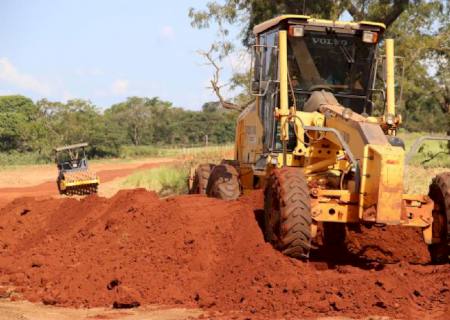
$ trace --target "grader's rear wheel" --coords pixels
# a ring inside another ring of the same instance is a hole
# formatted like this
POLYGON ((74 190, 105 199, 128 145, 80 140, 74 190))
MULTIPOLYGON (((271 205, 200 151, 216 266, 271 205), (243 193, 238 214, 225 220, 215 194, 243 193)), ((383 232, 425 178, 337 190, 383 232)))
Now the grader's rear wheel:
POLYGON ((433 180, 430 186, 429 193, 430 198, 434 201, 435 205, 433 212, 433 238, 439 239, 439 243, 436 243, 429 245, 429 250, 432 262, 435 263, 445 263, 449 261, 450 247, 450 225, 449 227, 450 219, 450 172, 437 175, 433 180))
POLYGON ((287 168, 275 169, 270 176, 266 185, 265 192, 265 235, 266 241, 270 242, 274 247, 286 255, 296 258, 308 258, 311 247, 311 226, 312 220, 311 216, 310 191, 305 177, 301 169, 285 167, 287 168))
POLYGON ((241 192, 239 180, 239 176, 238 172, 232 165, 226 164, 222 164, 215 166, 211 173, 206 190, 206 194, 210 197, 213 197, 225 200, 235 200, 240 196, 241 192))
POLYGON ((194 173, 192 185, 190 188, 189 193, 192 194, 206 194, 206 190, 211 172, 215 165, 211 164, 200 164, 196 169, 194 173))

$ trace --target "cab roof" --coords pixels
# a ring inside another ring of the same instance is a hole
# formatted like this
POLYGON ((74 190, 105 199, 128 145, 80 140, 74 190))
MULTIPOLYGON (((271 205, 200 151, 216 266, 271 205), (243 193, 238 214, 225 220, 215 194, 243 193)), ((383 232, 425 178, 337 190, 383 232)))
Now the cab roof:
POLYGON ((364 26, 375 27, 383 30, 379 31, 384 31, 387 27, 382 23, 372 22, 368 21, 350 22, 328 20, 311 18, 310 16, 302 15, 291 15, 283 15, 273 18, 255 26, 253 29, 253 34, 257 35, 279 24, 284 21, 291 20, 302 20, 308 24, 317 26, 321 26, 341 28, 349 28, 355 30, 361 30, 364 26))

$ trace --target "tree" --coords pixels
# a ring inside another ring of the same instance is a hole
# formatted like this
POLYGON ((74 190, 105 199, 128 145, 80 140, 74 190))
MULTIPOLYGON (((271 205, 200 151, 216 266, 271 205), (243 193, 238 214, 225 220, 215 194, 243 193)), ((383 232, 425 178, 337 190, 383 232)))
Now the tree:
POLYGON ((160 137, 167 134, 166 130, 167 124, 170 120, 167 116, 167 109, 171 108, 171 103, 163 101, 156 97, 152 98, 130 97, 124 102, 114 105, 105 112, 108 122, 113 122, 117 123, 132 144, 139 145, 152 143, 156 140, 160 140, 160 137))
POLYGON ((213 44, 208 51, 199 51, 198 53, 206 59, 206 65, 213 67, 214 72, 211 81, 210 79, 211 88, 214 92, 219 100, 220 105, 224 108, 233 110, 242 111, 242 105, 239 105, 226 100, 222 95, 221 90, 224 87, 229 86, 229 83, 222 84, 220 81, 220 73, 222 68, 217 61, 221 59, 220 54, 215 57, 214 53, 217 52, 216 46, 217 45, 213 44))
POLYGON ((149 134, 149 130, 151 130, 148 125, 151 115, 151 111, 149 107, 149 99, 137 97, 130 97, 125 102, 114 105, 105 113, 110 117, 110 121, 118 123, 125 131, 132 144, 136 145, 140 145, 144 136, 149 134))
POLYGON ((2 96, 0 100, 0 152, 34 152, 43 160, 50 161, 53 157, 53 149, 58 146, 83 142, 90 143, 87 152, 89 157, 106 157, 119 156, 121 145, 165 145, 170 144, 189 145, 202 143, 207 134, 211 143, 223 143, 232 141, 234 137, 235 122, 237 114, 220 108, 220 102, 206 103, 202 111, 190 111, 173 107, 171 103, 158 98, 132 97, 107 109, 103 112, 88 100, 74 99, 65 103, 43 99, 34 103, 28 98, 21 96, 2 96))
POLYGON ((70 100, 66 103, 56 102, 51 102, 45 99, 43 99, 37 102, 40 112, 40 116, 37 123, 40 130, 36 132, 34 149, 46 154, 51 155, 51 150, 60 145, 71 144, 83 142, 87 142, 90 146, 87 151, 90 157, 94 157, 117 156, 121 141, 118 135, 116 126, 107 124, 104 117, 95 106, 89 101, 78 99, 70 100))
POLYGON ((226 26, 230 24, 243 24, 242 36, 243 44, 248 47, 254 42, 252 30, 255 25, 281 14, 301 14, 328 19, 338 19, 341 14, 346 10, 352 15, 355 20, 371 20, 381 22, 388 27, 406 10, 411 3, 418 4, 423 2, 423 0, 379 0, 375 1, 359 0, 316 0, 312 1, 286 0, 275 1, 267 0, 227 0, 221 5, 218 1, 211 1, 207 3, 206 10, 198 10, 194 8, 190 8, 189 15, 193 27, 200 28, 208 28, 212 22, 216 23, 219 27, 220 32, 228 33, 226 26))
POLYGON ((218 111, 220 107, 220 103, 219 102, 211 101, 209 102, 207 102, 202 105, 202 111, 205 112, 214 112, 218 111))
MULTIPOLYGON (((403 115, 406 128, 412 130, 447 130, 450 136, 450 117, 449 104, 450 98, 448 57, 449 53, 450 33, 449 29, 450 5, 440 0, 333 0, 300 1, 288 0, 277 1, 261 0, 228 0, 223 2, 211 1, 206 5, 206 9, 190 9, 189 14, 192 26, 198 28, 208 28, 213 23, 217 24, 219 41, 214 45, 226 44, 228 53, 234 47, 222 38, 230 33, 227 27, 231 24, 242 25, 241 39, 244 47, 249 48, 254 42, 252 30, 255 25, 281 14, 304 14, 319 18, 336 19, 346 10, 356 20, 368 20, 382 22, 388 27, 386 36, 396 38, 396 54, 405 57, 404 102, 399 109, 403 115), (430 70, 436 70, 435 74, 430 74, 430 70)), ((238 99, 248 99, 248 72, 232 76, 232 85, 243 89, 238 99)))
POLYGON ((38 115, 38 109, 31 99, 18 95, 12 96, 0 96, 0 151, 10 151, 14 150, 21 151, 26 151, 30 149, 28 143, 33 133, 33 128, 30 124, 34 122, 38 115))
POLYGON ((414 6, 409 6, 405 12, 393 23, 386 36, 396 39, 396 55, 404 57, 404 67, 405 71, 404 82, 404 104, 400 105, 399 109, 405 121, 404 125, 406 129, 417 131, 427 131, 432 132, 450 130, 450 114, 448 107, 450 99, 449 90, 449 66, 448 61, 450 49, 448 45, 450 41, 449 24, 449 6, 445 7, 440 1, 427 1, 414 6))

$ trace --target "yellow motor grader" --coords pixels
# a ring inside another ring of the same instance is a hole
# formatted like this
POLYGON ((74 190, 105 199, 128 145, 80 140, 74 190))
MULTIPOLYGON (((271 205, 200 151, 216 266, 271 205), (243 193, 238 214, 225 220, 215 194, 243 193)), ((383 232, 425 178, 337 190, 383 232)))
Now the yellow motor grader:
POLYGON ((255 102, 244 109, 238 119, 235 141, 235 160, 223 160, 220 165, 202 164, 193 173, 190 180, 191 193, 201 193, 224 199, 235 199, 249 190, 263 187, 265 200, 264 217, 265 238, 286 255, 298 258, 308 258, 312 240, 317 234, 318 225, 322 224, 325 241, 338 243, 345 239, 345 224, 379 224, 421 228, 434 262, 446 262, 448 257, 450 210, 450 173, 439 174, 431 183, 429 194, 405 194, 404 189, 405 151, 403 142, 396 135, 401 119, 396 113, 396 91, 394 77, 395 57, 393 39, 383 39, 385 25, 373 22, 344 22, 316 19, 300 15, 282 15, 254 27, 256 42, 253 48, 252 71, 252 86, 255 102), (379 116, 374 116, 376 94, 381 97, 379 108, 386 110, 379 116), (382 89, 376 87, 378 65, 383 67, 382 89), (376 54, 381 44, 385 46, 384 56, 376 54))
POLYGON ((99 179, 95 172, 89 171, 85 148, 89 145, 86 143, 80 143, 78 144, 65 146, 56 148, 55 150, 55 160, 57 164, 58 171, 57 186, 60 194, 69 195, 85 195, 97 193, 99 183, 99 179))

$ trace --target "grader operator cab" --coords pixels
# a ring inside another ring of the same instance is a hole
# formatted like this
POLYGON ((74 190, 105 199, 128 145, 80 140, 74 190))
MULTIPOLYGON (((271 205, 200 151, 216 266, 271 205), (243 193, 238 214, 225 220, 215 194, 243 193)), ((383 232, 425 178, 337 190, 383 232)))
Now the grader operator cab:
POLYGON ((369 224, 397 225, 421 228, 434 263, 448 260, 448 237, 450 217, 450 173, 438 175, 431 184, 429 195, 404 194, 405 149, 401 141, 395 136, 402 119, 395 112, 394 53, 393 40, 385 38, 384 73, 384 89, 376 89, 377 51, 385 28, 384 24, 369 22, 340 22, 315 19, 306 16, 284 15, 255 26, 254 31, 256 38, 252 63, 253 73, 252 89, 256 99, 254 104, 248 106, 239 116, 236 131, 235 160, 223 160, 220 165, 202 164, 192 173, 191 192, 226 199, 236 199, 242 192, 263 187, 265 200, 265 237, 275 248, 292 257, 308 258, 320 223, 323 227, 324 242, 334 244, 344 241, 346 232, 345 225, 362 223, 369 224), (380 90, 385 113, 377 117, 372 115, 374 108, 374 94, 380 90))
POLYGON ((85 149, 89 145, 86 143, 77 144, 61 147, 55 149, 55 160, 57 164, 58 171, 57 186, 60 194, 71 195, 86 195, 96 193, 99 185, 99 179, 95 173, 89 170, 85 149))

